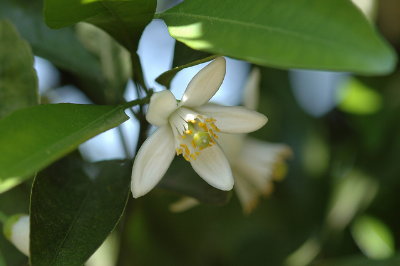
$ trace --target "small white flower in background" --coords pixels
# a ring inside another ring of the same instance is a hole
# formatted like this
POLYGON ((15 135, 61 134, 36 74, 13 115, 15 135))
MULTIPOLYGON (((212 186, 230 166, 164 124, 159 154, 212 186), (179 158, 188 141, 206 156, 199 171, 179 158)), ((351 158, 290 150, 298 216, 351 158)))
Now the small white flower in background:
POLYGON ((4 233, 7 239, 13 244, 14 244, 17 249, 27 256, 29 256, 29 246, 30 224, 29 215, 16 215, 9 218, 6 223, 4 227, 4 233))
MULTIPOLYGON (((232 167, 233 174, 235 181, 235 191, 245 213, 250 213, 257 204, 261 195, 267 196, 272 192, 273 186, 273 181, 283 178, 286 173, 285 159, 291 156, 292 152, 290 148, 284 144, 262 141, 244 134, 234 135, 229 135, 223 134, 220 138, 221 145, 232 167)), ((254 68, 251 72, 244 90, 244 94, 243 98, 244 106, 250 109, 257 109, 258 105, 259 94, 260 72, 258 68, 254 68)))
POLYGON ((143 144, 136 157, 133 165, 131 189, 134 198, 142 196, 156 186, 167 170, 175 155, 182 155, 192 166, 199 176, 212 186, 222 190, 231 190, 234 182, 229 162, 217 142, 220 133, 246 133, 254 131, 262 127, 267 122, 267 118, 258 112, 241 107, 230 107, 207 103, 222 84, 225 75, 226 63, 224 57, 219 57, 205 67, 191 80, 180 102, 178 102, 170 91, 166 90, 154 94, 151 98, 146 118, 149 123, 159 127, 143 144))
MULTIPOLYGON (((250 213, 257 204, 261 195, 267 196, 272 192, 273 186, 273 181, 283 178, 286 173, 285 159, 291 155, 292 151, 287 145, 278 143, 271 143, 255 139, 244 134, 220 134, 219 143, 227 157, 232 169, 233 175, 235 182, 235 191, 245 213, 250 213)), ((250 109, 256 109, 258 105, 260 74, 259 69, 255 68, 250 74, 244 90, 244 94, 243 98, 244 106, 250 109)), ((181 212, 191 208, 200 202, 190 197, 183 197, 182 199, 170 205, 171 212, 181 212)))

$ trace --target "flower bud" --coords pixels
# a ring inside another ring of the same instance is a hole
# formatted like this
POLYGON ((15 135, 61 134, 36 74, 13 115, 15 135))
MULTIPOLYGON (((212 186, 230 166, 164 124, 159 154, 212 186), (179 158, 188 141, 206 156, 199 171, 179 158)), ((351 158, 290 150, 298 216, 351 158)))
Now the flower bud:
POLYGON ((3 228, 4 234, 9 241, 14 244, 16 248, 24 254, 29 256, 29 242, 30 226, 29 215, 19 214, 11 217, 7 220, 3 228))

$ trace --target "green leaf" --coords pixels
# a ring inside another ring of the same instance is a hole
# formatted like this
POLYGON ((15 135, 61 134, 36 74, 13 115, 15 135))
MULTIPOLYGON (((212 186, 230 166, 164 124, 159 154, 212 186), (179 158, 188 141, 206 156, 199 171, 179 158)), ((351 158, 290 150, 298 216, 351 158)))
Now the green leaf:
POLYGON ((206 183, 201 177, 196 174, 189 163, 180 157, 176 157, 169 168, 167 172, 161 181, 158 185, 158 187, 169 190, 177 192, 181 194, 189 196, 195 198, 201 202, 221 205, 225 204, 229 201, 231 193, 226 191, 222 191, 215 188, 206 183))
POLYGON ((81 143, 100 133, 117 126, 129 118, 124 112, 124 106, 104 106, 72 104, 51 104, 49 105, 41 105, 19 110, 0 120, 0 145, 1 149, 0 158, 0 181, 5 181, 10 178, 16 177, 23 178, 33 174, 76 148, 81 143))
POLYGON ((100 74, 100 63, 95 57, 86 50, 77 38, 72 28, 67 28, 56 31, 50 29, 44 24, 42 14, 42 1, 6 0, 8 1, 0 1, 0 16, 9 20, 17 27, 22 37, 29 42, 35 54, 50 61, 59 67, 74 73, 89 76, 92 82, 102 83, 102 78, 100 74))
POLYGON ((88 51, 80 41, 73 28, 64 28, 56 31, 48 28, 43 21, 42 12, 42 0, 27 1, 23 0, 8 0, 6 1, 0 1, 0 17, 4 17, 13 22, 16 26, 21 34, 30 44, 35 54, 50 61, 58 67, 69 72, 79 88, 96 104, 111 104, 115 103, 114 97, 110 97, 110 86, 102 72, 102 66, 99 58, 88 51))
POLYGON ((124 210, 128 197, 131 172, 131 163, 126 163, 119 161, 107 161, 94 164, 86 164, 79 160, 74 160, 70 158, 66 158, 50 167, 38 175, 34 182, 31 199, 31 262, 32 266, 41 265, 64 265, 68 266, 81 265, 93 254, 117 224, 124 210))
MULTIPOLYGON (((33 67, 33 56, 30 48, 27 42, 21 39, 17 31, 13 25, 7 21, 3 20, 0 20, 0 41, 1 45, 0 54, 0 119, 16 110, 27 107, 36 105, 39 103, 38 84, 36 73, 33 67)), ((8 190, 23 181, 23 179, 19 177, 13 177, 6 180, 0 179, 0 193, 8 190)))
POLYGON ((396 60, 393 50, 385 43, 355 6, 349 0, 282 0, 278 1, 272 0, 261 1, 257 0, 241 1, 227 0, 190 0, 182 3, 157 16, 166 22, 171 36, 194 49, 225 55, 244 60, 261 65, 282 68, 310 68, 331 70, 350 71, 365 74, 384 74, 393 70, 396 60))
POLYGON ((174 52, 174 56, 172 64, 173 68, 179 66, 187 64, 194 61, 202 59, 206 57, 210 56, 210 54, 202 51, 194 50, 190 48, 184 44, 180 42, 175 42, 174 52))
POLYGON ((141 35, 146 25, 150 22, 154 15, 156 4, 156 0, 65 0, 45 0, 45 9, 44 7, 45 20, 49 27, 57 29, 68 26, 82 21, 90 23, 101 28, 111 35, 131 52, 135 52, 141 35))
POLYGON ((210 61, 217 57, 218 56, 215 55, 200 59, 184 65, 176 67, 163 73, 155 79, 160 84, 165 86, 168 88, 169 88, 172 80, 178 72, 182 70, 183 69, 193 66, 206 62, 210 61))
POLYGON ((131 75, 130 55, 128 51, 117 43, 115 40, 102 30, 88 23, 79 23, 77 26, 77 33, 80 39, 88 50, 92 52, 99 60, 101 64, 101 74, 104 80, 103 84, 92 84, 95 86, 94 91, 98 94, 99 90, 103 92, 108 104, 116 104, 124 101, 124 97, 123 97, 127 83, 131 75))
POLYGON ((391 257, 395 253, 393 236, 389 229, 383 222, 376 218, 364 215, 358 218, 354 223, 352 227, 352 233, 353 237, 357 244, 366 256, 372 259, 383 259, 391 257))
POLYGON ((18 109, 33 106, 39 103, 38 88, 38 83, 35 71, 33 67, 33 56, 30 48, 27 42, 21 39, 17 31, 13 25, 7 21, 3 20, 0 20, 0 44, 1 42, 0 56, 0 118, 18 109))

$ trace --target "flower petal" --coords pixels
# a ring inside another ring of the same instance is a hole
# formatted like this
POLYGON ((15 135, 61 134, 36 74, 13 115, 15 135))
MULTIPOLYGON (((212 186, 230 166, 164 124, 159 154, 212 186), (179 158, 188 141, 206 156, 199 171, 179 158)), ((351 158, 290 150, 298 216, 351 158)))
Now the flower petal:
POLYGON ((253 69, 250 73, 245 86, 243 93, 243 105, 247 108, 252 110, 256 110, 258 106, 259 96, 259 88, 260 80, 261 76, 259 68, 253 68, 253 69))
POLYGON ((196 109, 197 112, 204 114, 209 117, 216 119, 215 125, 224 133, 247 133, 255 131, 265 125, 268 120, 266 116, 258 112, 248 109, 244 107, 236 106, 225 106, 214 104, 207 104, 197 108, 196 109))
POLYGON ((218 145, 214 145, 211 147, 209 147, 201 151, 200 155, 198 156, 196 160, 192 160, 191 164, 193 168, 197 173, 201 177, 209 184, 214 187, 218 189, 227 191, 232 189, 234 182, 230 166, 227 159, 221 149, 218 145))
POLYGON ((216 59, 201 70, 195 75, 188 85, 184 94, 182 98, 181 105, 189 107, 195 107, 200 106, 208 102, 211 98, 217 91, 221 85, 223 81, 225 75, 226 69, 226 62, 224 57, 218 57, 216 59))
POLYGON ((257 189, 251 184, 246 180, 246 178, 237 173, 234 173, 235 185, 235 191, 242 206, 244 213, 248 214, 251 213, 256 206, 258 202, 259 198, 259 193, 257 189))
POLYGON ((177 109, 177 102, 173 94, 167 90, 162 91, 154 93, 151 98, 149 106, 146 117, 147 121, 152 124, 156 126, 162 126, 168 124, 168 118, 172 112, 177 109))
POLYGON ((219 133, 218 136, 218 143, 222 149, 227 158, 231 165, 234 165, 235 162, 238 157, 241 153, 241 151, 243 148, 244 141, 246 137, 246 134, 233 134, 219 133))
POLYGON ((142 196, 147 193, 156 186, 167 170, 171 163, 175 155, 175 145, 172 130, 168 125, 160 128, 143 143, 135 159, 132 172, 131 189, 133 197, 136 198, 142 196))

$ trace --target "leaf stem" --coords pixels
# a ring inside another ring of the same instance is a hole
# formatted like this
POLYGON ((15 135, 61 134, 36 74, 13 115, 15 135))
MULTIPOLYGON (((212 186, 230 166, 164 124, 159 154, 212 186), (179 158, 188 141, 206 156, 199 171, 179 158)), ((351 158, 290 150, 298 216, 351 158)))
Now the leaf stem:
POLYGON ((117 127, 118 134, 121 142, 121 144, 123 148, 125 155, 127 158, 131 158, 130 152, 129 151, 128 144, 124 135, 124 133, 122 129, 122 127, 121 125, 117 127))
MULTIPOLYGON (((145 82, 142 68, 139 56, 135 53, 132 52, 131 55, 132 75, 132 77, 133 81, 137 84, 134 84, 138 87, 137 85, 141 85, 140 86, 146 93, 147 95, 148 90, 146 85, 145 82)), ((140 97, 140 95, 137 96, 140 97)))
POLYGON ((151 95, 153 94, 152 90, 149 90, 149 92, 147 96, 139 99, 134 100, 121 104, 121 106, 123 109, 127 109, 137 105, 143 105, 149 103, 151 95))

